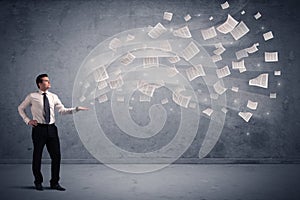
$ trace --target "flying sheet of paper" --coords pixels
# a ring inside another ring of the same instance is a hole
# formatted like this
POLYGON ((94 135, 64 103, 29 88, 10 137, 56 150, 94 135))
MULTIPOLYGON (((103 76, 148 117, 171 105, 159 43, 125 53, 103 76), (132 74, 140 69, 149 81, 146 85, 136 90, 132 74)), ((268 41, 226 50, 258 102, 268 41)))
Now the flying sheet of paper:
POLYGON ((230 89, 234 92, 238 92, 239 90, 239 88, 238 87, 234 87, 234 86, 230 89))
POLYGON ((241 49, 243 50, 240 50, 235 53, 237 60, 241 60, 239 59, 247 57, 249 56, 247 50, 245 49, 241 49))
POLYGON ((252 45, 252 46, 245 49, 247 52, 251 54, 256 52, 260 49, 256 48, 259 46, 259 43, 256 43, 252 45))
POLYGON ((109 77, 105 68, 105 66, 101 66, 95 70, 93 74, 94 76, 95 81, 98 82, 103 81, 109 78, 109 77))
POLYGON ((201 33, 204 40, 210 39, 216 37, 217 35, 216 31, 214 26, 211 27, 207 29, 201 30, 201 33))
POLYGON ((228 111, 228 109, 224 107, 221 109, 222 112, 226 114, 228 111))
POLYGON ((194 42, 191 42, 183 51, 183 58, 188 61, 200 52, 199 48, 197 46, 194 42))
POLYGON ((127 41, 131 41, 135 39, 135 36, 130 34, 128 34, 126 40, 127 41))
POLYGON ((198 69, 194 67, 189 67, 191 68, 186 69, 186 73, 189 81, 191 81, 198 77, 202 76, 206 76, 205 75, 203 68, 201 69, 203 70, 198 70, 198 69))
POLYGON ((188 27, 189 26, 185 26, 183 27, 173 31, 173 35, 178 37, 185 38, 191 38, 192 36, 188 27))
POLYGON ((250 112, 239 112, 238 114, 244 121, 249 122, 249 121, 253 114, 250 112))
POLYGON ((191 18, 190 14, 187 14, 184 18, 184 19, 186 22, 190 20, 191 18))
POLYGON ((159 62, 158 57, 146 57, 148 58, 143 58, 143 64, 144 68, 154 67, 158 67, 159 66, 159 62))
POLYGON ((274 71, 274 75, 277 76, 281 76, 281 71, 274 71))
POLYGON ((224 11, 224 9, 228 9, 229 7, 229 3, 227 1, 225 2, 222 4, 221 3, 221 7, 224 11))
POLYGON ((241 13, 241 15, 244 15, 246 13, 245 10, 242 10, 241 13))
POLYGON ((167 31, 167 29, 160 23, 159 23, 149 31, 148 34, 151 38, 155 39, 159 37, 161 35, 167 31))
POLYGON ((235 28, 238 23, 238 21, 234 19, 231 15, 228 14, 227 20, 224 23, 217 27, 217 30, 222 33, 225 34, 229 33, 230 32, 235 28))
POLYGON ((209 19, 211 21, 214 19, 213 16, 210 16, 209 19))
POLYGON ((274 38, 272 31, 270 31, 263 34, 263 36, 264 40, 267 41, 274 38))
POLYGON ((242 73, 248 70, 245 68, 240 68, 238 69, 240 73, 242 73))
POLYGON ((122 43, 121 40, 118 39, 118 38, 113 38, 110 42, 109 44, 109 48, 114 51, 118 50, 116 49, 120 47, 121 47, 122 43))
POLYGON ((214 46, 217 48, 217 49, 212 52, 217 55, 221 55, 226 49, 223 47, 222 43, 219 43, 214 46))
POLYGON ((277 98, 277 94, 275 93, 270 93, 270 98, 272 99, 276 99, 277 98))
POLYGON ((117 101, 120 102, 125 102, 125 97, 123 96, 117 96, 117 101))
POLYGON ((175 65, 174 67, 168 68, 167 71, 168 77, 172 77, 176 76, 179 72, 176 68, 175 65))
POLYGON ((237 40, 238 40, 247 34, 250 30, 247 26, 242 20, 234 29, 230 32, 234 39, 237 40))
POLYGON ((173 16, 173 13, 169 12, 164 12, 163 19, 169 21, 171 21, 173 16))
POLYGON ((212 115, 213 111, 211 108, 207 108, 201 112, 203 113, 210 117, 212 115))
POLYGON ((168 40, 162 40, 164 41, 160 41, 160 45, 159 45, 161 50, 166 51, 172 51, 172 49, 171 45, 168 40))
POLYGON ((240 69, 247 68, 245 66, 244 59, 240 61, 232 61, 232 69, 240 69))
POLYGON ((220 95, 224 93, 227 89, 224 87, 222 85, 220 81, 217 81, 213 86, 214 89, 216 93, 218 93, 220 95))
POLYGON ((122 87, 124 83, 123 80, 122 76, 120 74, 117 78, 117 79, 109 81, 109 85, 111 89, 116 89, 122 87))
POLYGON ((260 12, 257 12, 254 16, 254 17, 257 21, 260 17, 261 19, 261 15, 262 16, 260 12))
POLYGON ((99 98, 98 96, 98 101, 99 103, 103 103, 109 100, 108 99, 108 98, 106 94, 101 95, 99 98))
POLYGON ((214 55, 212 56, 211 57, 212 61, 215 63, 222 60, 222 56, 220 55, 214 55))
POLYGON ((163 104, 163 105, 168 103, 168 101, 169 103, 168 98, 165 98, 161 100, 161 104, 163 104))
POLYGON ((173 64, 179 62, 180 60, 180 58, 177 54, 176 56, 168 58, 168 61, 173 64))
POLYGON ((216 73, 218 77, 219 78, 223 78, 231 74, 231 73, 228 66, 226 66, 220 69, 218 69, 217 68, 216 73))
POLYGON ((129 52, 128 52, 126 56, 124 56, 121 58, 121 62, 123 65, 127 65, 131 63, 135 58, 135 56, 129 52))
POLYGON ((150 102, 151 101, 151 97, 147 95, 142 94, 141 96, 140 94, 140 97, 139 101, 142 102, 150 102))
POLYGON ((138 88, 138 90, 142 92, 144 94, 148 96, 152 97, 155 91, 156 87, 157 86, 147 83, 138 88))
POLYGON ((268 75, 270 74, 266 73, 262 73, 264 74, 261 74, 255 78, 250 80, 249 81, 249 85, 254 86, 265 88, 268 88, 268 75))
POLYGON ((98 86, 97 84, 98 90, 101 90, 107 87, 108 85, 106 81, 102 81, 98 82, 98 86))
POLYGON ((253 102, 255 101, 248 100, 247 105, 248 108, 254 110, 256 110, 258 105, 258 102, 253 102))
POLYGON ((265 62, 278 62, 278 52, 265 52, 265 62))
POLYGON ((182 95, 178 92, 173 92, 172 98, 174 102, 180 106, 187 108, 191 98, 191 96, 186 96, 182 95))

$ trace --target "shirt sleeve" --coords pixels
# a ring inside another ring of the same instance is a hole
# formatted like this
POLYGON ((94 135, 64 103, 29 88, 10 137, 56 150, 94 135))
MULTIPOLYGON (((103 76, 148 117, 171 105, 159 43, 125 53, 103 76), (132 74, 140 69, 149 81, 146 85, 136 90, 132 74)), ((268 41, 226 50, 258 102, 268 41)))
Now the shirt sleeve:
POLYGON ((27 115, 25 109, 31 104, 31 100, 30 93, 25 99, 18 107, 18 111, 20 115, 23 119, 26 124, 28 125, 28 124, 30 120, 30 119, 27 115))
POLYGON ((65 107, 60 100, 57 95, 54 96, 55 108, 57 108, 59 113, 63 115, 68 114, 72 114, 78 111, 76 111, 76 108, 65 108, 65 107))

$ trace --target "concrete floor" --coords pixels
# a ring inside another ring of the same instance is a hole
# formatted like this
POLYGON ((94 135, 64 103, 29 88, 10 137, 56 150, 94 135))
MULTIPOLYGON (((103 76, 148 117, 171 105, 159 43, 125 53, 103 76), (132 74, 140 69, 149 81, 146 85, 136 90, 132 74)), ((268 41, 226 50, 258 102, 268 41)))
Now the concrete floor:
POLYGON ((68 189, 64 192, 55 191, 49 189, 49 178, 50 164, 43 164, 44 183, 45 191, 36 191, 33 187, 31 169, 31 165, 27 164, 0 164, 0 174, 2 178, 0 192, 1 200, 16 200, 14 199, 31 200, 70 200, 113 200, 154 200, 167 199, 202 200, 224 199, 233 200, 237 199, 246 200, 266 200, 270 199, 275 200, 300 200, 300 165, 292 164, 283 165, 279 164, 274 165, 266 164, 261 165, 251 164, 236 165, 212 164, 205 165, 187 164, 176 164, 159 171, 145 174, 131 174, 119 172, 111 169, 104 165, 94 164, 63 164, 61 171, 61 184, 68 189))

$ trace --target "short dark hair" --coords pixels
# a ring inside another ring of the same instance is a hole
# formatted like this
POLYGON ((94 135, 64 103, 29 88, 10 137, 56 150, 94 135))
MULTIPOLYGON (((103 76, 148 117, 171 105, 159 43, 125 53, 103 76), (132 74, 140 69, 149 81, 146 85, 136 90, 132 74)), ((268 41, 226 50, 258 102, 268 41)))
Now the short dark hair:
POLYGON ((42 83, 43 82, 42 78, 44 77, 48 77, 48 75, 46 74, 41 74, 36 77, 36 82, 38 89, 39 87, 39 83, 42 83))

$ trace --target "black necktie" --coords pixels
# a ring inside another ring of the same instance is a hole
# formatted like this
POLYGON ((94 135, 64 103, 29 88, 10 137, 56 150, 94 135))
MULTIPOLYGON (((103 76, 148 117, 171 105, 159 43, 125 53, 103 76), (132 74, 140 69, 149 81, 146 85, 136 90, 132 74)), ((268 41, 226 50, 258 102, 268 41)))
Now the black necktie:
POLYGON ((44 110, 44 116, 46 124, 49 124, 50 120, 50 108, 49 101, 47 97, 46 93, 43 93, 44 98, 43 96, 44 110))

